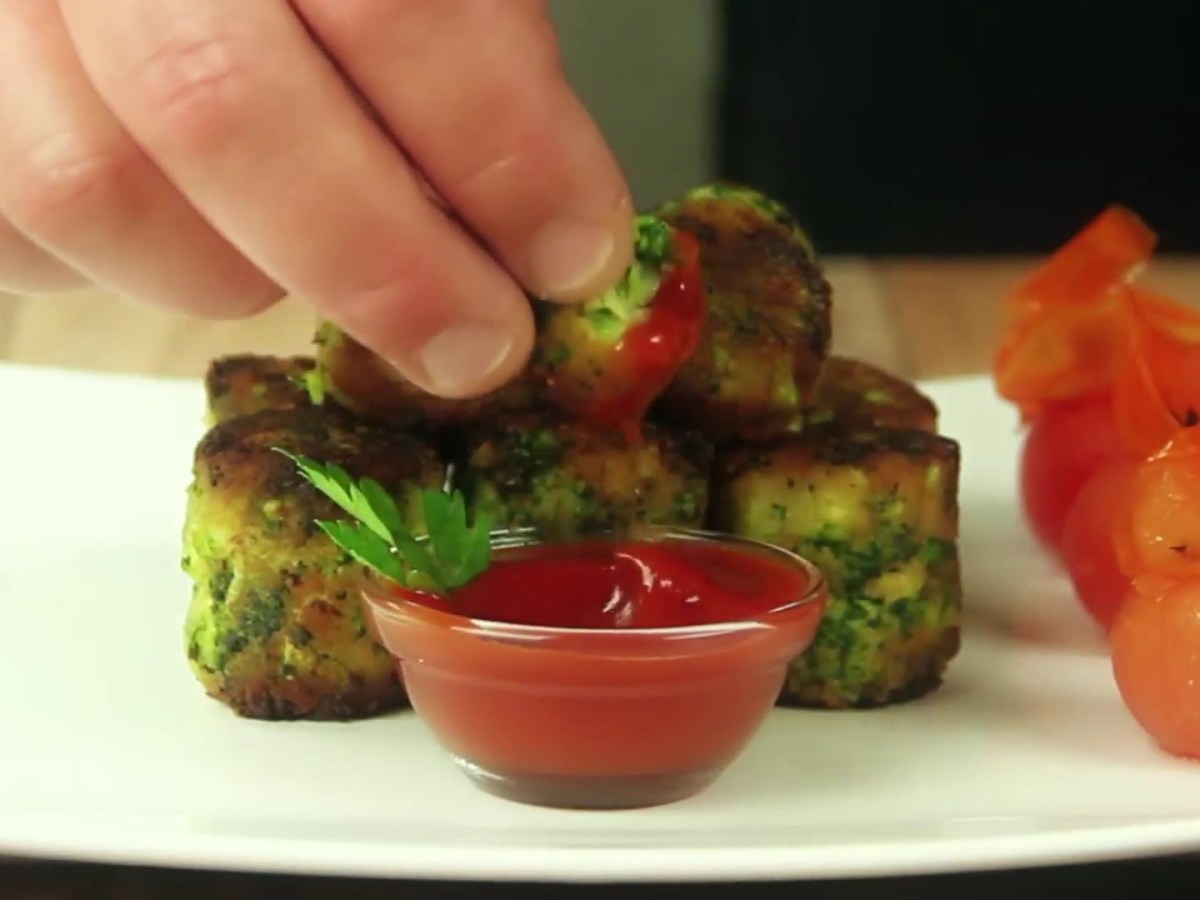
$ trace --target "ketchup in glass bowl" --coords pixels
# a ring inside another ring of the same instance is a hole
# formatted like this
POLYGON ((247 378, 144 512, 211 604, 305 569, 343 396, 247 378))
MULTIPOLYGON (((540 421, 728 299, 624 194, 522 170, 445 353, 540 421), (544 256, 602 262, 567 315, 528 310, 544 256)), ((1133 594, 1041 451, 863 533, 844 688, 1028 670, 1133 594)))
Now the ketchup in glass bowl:
POLYGON ((701 791, 724 771, 756 734, 781 691, 789 663, 809 646, 819 626, 828 595, 825 582, 815 565, 782 549, 729 535, 649 526, 628 534, 567 541, 548 541, 533 531, 493 535, 491 564, 480 576, 445 596, 422 593, 382 579, 370 580, 363 592, 375 638, 394 656, 414 710, 461 769, 482 789, 510 800, 546 806, 593 809, 646 807, 680 800, 701 791))

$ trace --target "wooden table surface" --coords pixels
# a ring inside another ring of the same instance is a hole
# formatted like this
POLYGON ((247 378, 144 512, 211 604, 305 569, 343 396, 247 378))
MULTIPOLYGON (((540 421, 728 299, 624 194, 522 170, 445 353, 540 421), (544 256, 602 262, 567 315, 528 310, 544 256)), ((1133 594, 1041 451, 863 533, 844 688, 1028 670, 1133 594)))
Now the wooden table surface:
MULTIPOLYGON (((997 338, 1003 298, 1035 262, 1027 259, 937 260, 932 259, 835 259, 826 265, 835 293, 835 348, 914 379, 986 372, 997 338)), ((234 351, 305 352, 313 322, 307 308, 290 301, 251 321, 212 323, 199 322, 139 307, 100 294, 31 299, 0 295, 0 360, 114 372, 199 377, 211 356, 234 351)), ((478 885, 386 884, 335 879, 283 879, 266 876, 148 870, 39 861, 0 862, 0 898, 8 900, 70 900, 94 898, 243 900, 280 894, 299 900, 311 898, 458 897, 604 895, 604 889, 529 888, 509 889, 478 885)), ((1037 895, 1123 884, 1144 886, 1167 879, 1178 889, 1185 882, 1200 887, 1200 864, 1191 860, 1163 860, 1137 863, 913 880, 901 893, 928 898, 959 896, 965 887, 993 897, 1032 891, 1037 895)), ((1145 280, 1189 304, 1200 305, 1200 257, 1157 260, 1145 280)), ((811 886, 809 898, 895 896, 896 884, 848 882, 811 886)), ((780 885, 752 889, 761 897, 794 896, 794 888, 780 885)), ((645 892, 651 896, 678 897, 695 889, 664 887, 645 892)))

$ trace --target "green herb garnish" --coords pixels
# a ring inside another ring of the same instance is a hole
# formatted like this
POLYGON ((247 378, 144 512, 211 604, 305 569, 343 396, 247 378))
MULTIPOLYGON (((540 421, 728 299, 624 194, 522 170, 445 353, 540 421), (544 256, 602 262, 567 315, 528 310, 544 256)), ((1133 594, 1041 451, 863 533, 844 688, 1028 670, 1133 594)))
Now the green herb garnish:
POLYGON ((327 393, 325 373, 319 366, 299 374, 288 375, 290 382, 306 393, 312 405, 321 406, 324 402, 327 393))
POLYGON ((323 405, 326 394, 326 383, 324 371, 320 368, 315 368, 304 374, 303 385, 312 404, 318 406, 323 405))
POLYGON ((427 490, 420 495, 429 538, 423 541, 411 534, 393 497, 381 484, 370 478, 355 479, 337 464, 325 464, 277 447, 273 449, 292 460, 304 477, 355 520, 317 520, 317 524, 337 545, 355 559, 389 579, 410 588, 441 594, 465 585, 487 569, 491 557, 490 522, 485 514, 468 523, 464 498, 459 491, 427 490))
POLYGON ((635 217, 635 231, 634 254, 636 261, 642 265, 660 269, 666 266, 672 259, 674 251, 674 244, 671 227, 663 220, 651 215, 643 214, 635 217))
POLYGON ((632 320, 642 315, 655 296, 662 273, 673 263, 675 251, 673 230, 665 221, 650 215, 637 215, 634 225, 634 259, 616 284, 604 294, 586 301, 579 310, 597 334, 610 342, 615 342, 621 337, 632 320))

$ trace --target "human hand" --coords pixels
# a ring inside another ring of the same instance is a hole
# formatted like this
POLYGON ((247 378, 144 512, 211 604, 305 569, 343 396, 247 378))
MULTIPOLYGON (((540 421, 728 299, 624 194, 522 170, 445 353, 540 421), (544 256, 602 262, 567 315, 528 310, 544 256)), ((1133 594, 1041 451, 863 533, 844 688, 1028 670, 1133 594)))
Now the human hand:
POLYGON ((603 138, 561 73, 555 35, 539 0, 6 0, 0 20, 0 286, 25 293, 60 291, 91 284, 158 306, 209 318, 252 316, 289 293, 304 299, 427 391, 451 398, 486 393, 512 378, 525 365, 533 340, 532 312, 523 290, 552 300, 577 301, 611 286, 630 262, 633 211, 624 179, 603 138))

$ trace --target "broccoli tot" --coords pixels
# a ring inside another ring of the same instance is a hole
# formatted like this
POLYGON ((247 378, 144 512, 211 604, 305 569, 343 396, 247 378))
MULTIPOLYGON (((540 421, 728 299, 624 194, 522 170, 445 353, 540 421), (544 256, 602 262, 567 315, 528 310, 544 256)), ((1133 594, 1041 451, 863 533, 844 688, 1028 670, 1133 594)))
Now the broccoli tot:
POLYGON ((278 448, 342 466, 356 477, 372 477, 394 493, 413 530, 423 529, 419 492, 442 484, 443 468, 430 446, 332 407, 309 407, 286 410, 266 410, 230 419, 211 428, 196 447, 183 536, 183 567, 194 584, 185 624, 186 651, 192 670, 207 692, 245 717, 269 719, 355 719, 401 706, 406 699, 391 659, 369 633, 357 591, 364 569, 345 555, 314 522, 347 516, 309 483, 278 448))
POLYGON ((302 356, 280 357, 250 354, 236 354, 217 358, 210 362, 204 380, 207 405, 205 421, 209 425, 265 409, 286 409, 307 406, 321 401, 319 381, 316 376, 314 359, 302 356))
POLYGON ((830 356, 824 364, 818 382, 814 402, 804 412, 795 430, 800 431, 806 425, 834 423, 844 428, 897 428, 936 432, 938 428, 938 411, 933 401, 913 384, 868 363, 839 356, 830 356))
POLYGON ((816 425, 801 435, 757 448, 745 447, 726 452, 716 465, 710 519, 714 527, 782 546, 809 558, 826 573, 831 599, 815 642, 791 667, 781 703, 835 708, 879 706, 921 696, 936 688, 959 646, 961 591, 957 545, 959 449, 955 441, 919 430, 839 430, 816 425))
POLYGON ((623 529, 638 524, 698 527, 703 523, 708 498, 708 471, 712 456, 710 445, 698 435, 646 424, 641 441, 630 441, 619 433, 577 421, 527 417, 472 436, 472 447, 463 472, 463 488, 475 513, 485 512, 500 527, 535 527, 554 537, 576 537, 623 529))
POLYGON ((659 395, 695 348, 706 315, 703 288, 694 256, 696 242, 687 236, 681 236, 660 219, 644 215, 635 220, 634 261, 619 282, 605 294, 580 304, 538 303, 538 332, 533 355, 533 369, 548 401, 563 412, 634 434, 652 401, 659 395))
POLYGON ((537 392, 528 368, 515 380, 484 396, 464 399, 443 398, 428 393, 402 376, 394 367, 331 322, 326 321, 319 324, 314 340, 317 347, 316 358, 326 391, 341 405, 363 416, 409 430, 436 432, 446 428, 478 421, 484 421, 531 409, 537 400, 537 392))
POLYGON ((811 243, 788 212, 769 198, 746 188, 715 185, 695 189, 658 211, 664 221, 697 238, 707 303, 707 319, 696 349, 655 404, 653 415, 667 421, 699 429, 721 444, 731 440, 762 441, 788 433, 802 409, 812 402, 818 377, 831 340, 831 290, 814 255, 811 243))

